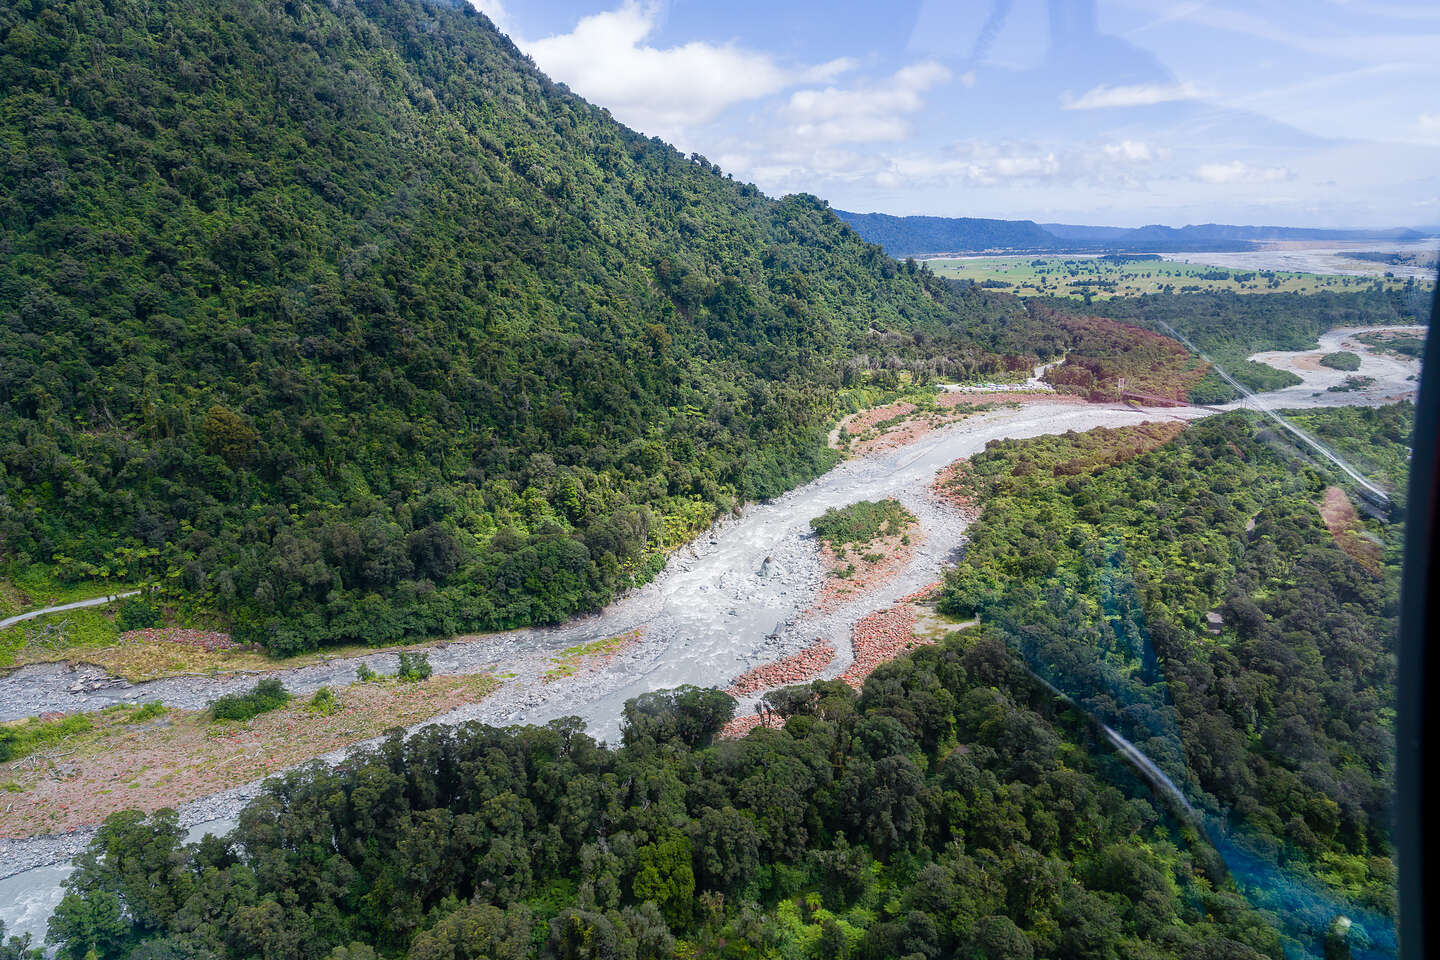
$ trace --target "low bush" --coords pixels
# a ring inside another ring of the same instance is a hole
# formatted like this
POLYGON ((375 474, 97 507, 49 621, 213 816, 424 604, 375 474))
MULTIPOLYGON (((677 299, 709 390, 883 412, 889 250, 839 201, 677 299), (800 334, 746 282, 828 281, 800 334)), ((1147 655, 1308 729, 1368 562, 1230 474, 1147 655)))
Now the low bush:
POLYGON ((143 705, 127 722, 132 723, 140 723, 164 715, 168 712, 168 708, 159 701, 152 701, 143 705))
POLYGON ((409 653, 401 652, 399 656, 399 667, 396 675, 399 679, 407 681, 420 681, 432 675, 432 668, 428 660, 428 655, 421 653, 409 653))
POLYGON ((93 726, 89 718, 82 714, 78 714, 51 721, 43 721, 31 718, 19 723, 0 725, 0 762, 19 758, 74 734, 90 730, 93 726))
POLYGON ((291 699, 277 678, 268 678, 258 682, 252 690, 244 694, 230 694, 221 697, 211 704, 210 711, 213 719, 243 721, 284 706, 291 699))
POLYGON ((339 712, 342 707, 341 701, 332 689, 327 686, 323 686, 316 691, 305 708, 311 712, 324 716, 329 716, 339 712))

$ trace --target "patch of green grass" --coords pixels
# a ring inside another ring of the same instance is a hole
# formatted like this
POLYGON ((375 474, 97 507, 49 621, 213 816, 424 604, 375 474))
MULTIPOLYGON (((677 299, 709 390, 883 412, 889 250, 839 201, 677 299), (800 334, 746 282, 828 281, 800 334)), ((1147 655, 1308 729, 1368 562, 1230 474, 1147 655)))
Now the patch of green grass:
POLYGON ((45 721, 33 718, 17 723, 0 725, 0 762, 21 758, 44 747, 58 743, 69 737, 94 729, 91 721, 85 714, 77 714, 57 720, 45 721))
POLYGON ((66 611, 25 621, 0 632, 0 669, 14 665, 20 652, 26 648, 39 649, 46 652, 106 646, 114 643, 120 631, 104 607, 97 607, 66 611))
POLYGON ((68 582, 61 578, 58 567, 52 564, 31 563, 22 568, 12 564, 0 577, 0 616, 7 616, 43 607, 125 592, 138 588, 138 583, 128 579, 86 579, 75 582, 68 582))
POLYGON ((639 637, 639 630, 633 630, 626 633, 589 642, 563 649, 558 656, 552 659, 553 666, 541 676, 547 682, 572 676, 578 671, 581 661, 588 657, 607 656, 615 653, 639 637))

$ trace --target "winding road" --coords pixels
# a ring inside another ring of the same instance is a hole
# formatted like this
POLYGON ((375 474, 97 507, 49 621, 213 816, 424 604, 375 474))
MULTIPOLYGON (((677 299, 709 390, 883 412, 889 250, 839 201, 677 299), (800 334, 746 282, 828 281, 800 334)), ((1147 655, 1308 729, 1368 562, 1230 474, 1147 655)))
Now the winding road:
MULTIPOLYGON (((848 460, 810 483, 719 522, 692 544, 674 554, 656 580, 597 613, 556 627, 460 638, 429 651, 436 674, 505 673, 516 676, 485 700, 460 708, 426 723, 478 720, 494 724, 543 723, 561 716, 579 715, 597 739, 615 739, 623 702, 642 693, 687 683, 721 687, 747 669, 797 652, 821 637, 833 645, 838 655, 823 675, 836 676, 852 662, 851 633, 858 620, 937 580, 963 545, 966 519, 929 493, 934 476, 954 460, 980 452, 989 441, 1212 415, 1210 409, 1040 402, 978 413, 935 430, 909 445, 848 460), (893 496, 915 513, 925 534, 906 566, 892 579, 821 614, 809 609, 824 578, 808 521, 828 508, 893 496), (548 658, 561 648, 637 630, 644 638, 601 669, 558 684, 541 679, 548 658)), ((134 685, 118 682, 92 666, 51 664, 21 668, 0 679, 0 719, 13 719, 49 710, 93 710, 115 703, 159 700, 176 707, 201 708, 220 694, 252 686, 255 676, 173 677, 134 685)), ((1419 364, 1371 354, 1344 329, 1321 337, 1322 350, 1256 357, 1303 376, 1305 384, 1263 396, 1267 407, 1374 405, 1414 392, 1419 364), (1327 393, 1336 373, 1307 359, 1338 348, 1337 343, 1363 356, 1359 374, 1377 378, 1372 389, 1351 393, 1327 393)), ((10 928, 44 932, 38 924, 58 900, 57 866, 88 843, 91 830, 71 834, 0 841, 0 876, 20 874, 0 883, 0 918, 10 928), (7 891, 24 891, 24 907, 5 903, 7 891)), ((394 656, 378 653, 275 672, 293 693, 351 681, 360 662, 393 671, 394 656)), ((258 782, 180 805, 181 823, 222 829, 258 788, 258 782)), ((54 610, 109 602, 101 597, 54 610)), ((353 746, 320 758, 337 761, 353 746)))

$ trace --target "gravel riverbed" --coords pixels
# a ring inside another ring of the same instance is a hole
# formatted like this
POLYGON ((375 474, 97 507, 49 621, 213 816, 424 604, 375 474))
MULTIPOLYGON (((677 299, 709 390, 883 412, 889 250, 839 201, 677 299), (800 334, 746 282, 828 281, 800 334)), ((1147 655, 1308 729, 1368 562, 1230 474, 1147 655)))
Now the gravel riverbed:
MULTIPOLYGON (((1040 401, 974 415, 926 434, 912 444, 845 461, 817 480, 727 519, 675 554, 655 581, 626 595, 601 612, 555 627, 459 638, 428 651, 436 674, 492 673, 508 680, 487 698, 426 722, 447 724, 475 720, 501 726, 580 716, 597 739, 617 740, 623 702, 644 692, 690 683, 723 688, 745 670, 800 651, 821 638, 837 651, 823 676, 840 676, 853 662, 851 635, 857 621, 936 581, 964 544, 965 516, 932 496, 929 483, 952 461, 978 453, 990 440, 1132 425, 1149 420, 1196 419, 1211 412, 1192 408, 1139 408, 1126 405, 1080 405, 1040 401), (874 588, 819 613, 810 608, 825 576, 808 522, 827 508, 895 497, 916 515, 925 535, 902 571, 874 588), (643 637, 600 666, 552 684, 541 679, 558 650, 637 629, 643 637)), ((93 667, 53 664, 25 667, 0 678, 0 720, 53 711, 71 712, 156 700, 180 708, 201 709, 219 695, 253 686, 257 675, 171 678, 130 685, 93 667)), ((1377 356, 1349 340, 1349 330, 1324 335, 1322 352, 1344 345, 1363 356, 1362 374, 1378 378, 1374 387, 1361 393, 1326 393, 1333 371, 1310 369, 1298 359, 1321 351, 1264 356, 1267 361, 1296 371, 1307 383, 1265 397, 1272 408, 1377 403, 1414 392, 1418 363, 1377 356)), ((94 831, 0 840, 0 878, 65 861, 85 846, 94 831)), ((397 660, 393 654, 375 653, 275 672, 296 695, 351 682, 361 661, 382 672, 394 672, 397 660)), ((179 805, 183 824, 229 823, 259 788, 259 781, 179 805)), ((332 763, 363 744, 358 744, 317 758, 332 763)), ((13 927, 13 913, 0 901, 0 917, 13 927)))

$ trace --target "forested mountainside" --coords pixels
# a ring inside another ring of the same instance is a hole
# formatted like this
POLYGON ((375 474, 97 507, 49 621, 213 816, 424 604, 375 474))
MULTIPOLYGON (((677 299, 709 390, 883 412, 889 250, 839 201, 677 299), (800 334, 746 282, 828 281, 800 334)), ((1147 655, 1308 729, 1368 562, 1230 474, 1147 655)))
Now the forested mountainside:
POLYGON ((705 161, 639 136, 547 79, 465 2, 168 0, 146 3, 21 0, 0 8, 0 556, 9 571, 37 564, 59 580, 158 578, 193 611, 219 610, 236 636, 280 653, 349 639, 375 641, 556 620, 601 603, 656 568, 659 553, 740 500, 774 494, 829 465, 823 433, 859 355, 926 362, 953 377, 998 370, 1035 346, 1016 305, 955 287, 866 243, 811 196, 768 199, 705 161))
POLYGON ((1028 674, 995 637, 972 631, 879 668, 858 696, 840 680, 787 689, 769 701, 781 729, 759 728, 741 741, 710 742, 735 706, 726 694, 689 688, 630 701, 623 746, 600 748, 571 721, 526 728, 432 727, 353 757, 337 769, 316 765, 268 782, 229 837, 185 845, 173 813, 113 815, 84 855, 50 926, 63 958, 269 958, 275 960, 602 958, 941 958, 1027 960, 1031 957, 1282 960, 1282 939, 1222 878, 1217 862, 1184 849, 1177 824, 1086 723, 1028 674))
MULTIPOLYGON (((1330 884, 1353 902, 1384 912, 1393 910, 1395 868, 1389 838, 1393 755, 1394 644, 1402 523, 1347 521, 1328 530, 1319 508, 1330 480, 1254 417, 1229 414, 1191 425, 1172 442, 1156 444, 1153 427, 998 442, 970 461, 960 483, 985 506, 963 560, 948 576, 942 609, 983 619, 1039 673, 1131 739, 1195 797, 1228 817, 1249 849, 1330 884)), ((1344 443, 1344 455, 1393 491, 1403 510, 1413 409, 1408 403, 1382 408, 1345 408, 1296 414, 1297 423, 1329 443, 1344 443)))

